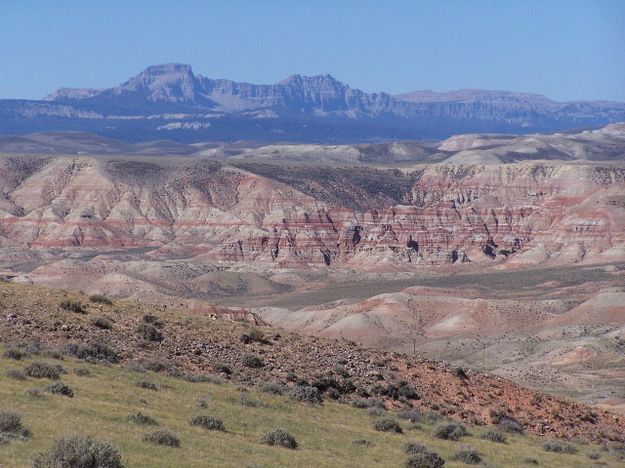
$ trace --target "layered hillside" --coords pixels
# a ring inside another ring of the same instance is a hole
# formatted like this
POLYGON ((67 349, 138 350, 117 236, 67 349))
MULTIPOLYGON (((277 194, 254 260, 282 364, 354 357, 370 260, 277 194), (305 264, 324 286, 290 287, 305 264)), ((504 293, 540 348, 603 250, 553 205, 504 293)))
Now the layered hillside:
POLYGON ((86 157, 6 157, 1 160, 0 185, 2 189, 0 232, 3 247, 83 249, 152 248, 154 255, 165 255, 169 252, 201 254, 207 259, 234 264, 254 264, 263 268, 412 269, 422 265, 471 262, 514 266, 619 260, 625 256, 625 169, 615 165, 544 163, 522 163, 506 165, 422 165, 403 170, 360 167, 318 167, 238 161, 230 164, 201 159, 98 159, 86 157))

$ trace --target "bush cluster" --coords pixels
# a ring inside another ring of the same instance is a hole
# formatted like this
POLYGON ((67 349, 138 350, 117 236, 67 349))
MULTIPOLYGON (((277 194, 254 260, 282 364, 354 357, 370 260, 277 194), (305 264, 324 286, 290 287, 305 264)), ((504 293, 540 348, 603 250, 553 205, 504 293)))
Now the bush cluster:
POLYGON ((55 441, 51 449, 47 452, 39 454, 33 461, 33 468, 57 468, 61 467, 82 468, 123 468, 122 458, 120 454, 110 443, 98 441, 88 437, 69 437, 55 441))
POLYGON ((261 391, 265 393, 276 395, 281 395, 285 392, 285 388, 282 384, 275 382, 268 382, 261 385, 261 391))
POLYGON ((13 411, 0 411, 0 438, 7 440, 14 438, 26 439, 31 433, 22 425, 21 416, 17 413, 13 411))
POLYGON ((401 427, 398 422, 393 419, 389 418, 384 418, 374 421, 373 426, 374 430, 384 432, 402 433, 403 431, 401 427))
POLYGON ((112 305, 113 303, 110 299, 103 295, 99 294, 94 294, 89 297, 90 301, 93 303, 97 303, 107 305, 112 305))
POLYGON ((62 396, 66 396, 70 398, 74 397, 74 392, 70 387, 65 384, 61 382, 56 382, 44 388, 46 392, 62 396))
POLYGON ((264 363, 261 358, 255 355, 251 354, 245 354, 243 357, 243 364, 245 367, 252 368, 260 368, 264 367, 264 363))
POLYGON ((12 369, 8 371, 7 371, 6 375, 11 378, 17 380, 25 380, 26 376, 24 372, 20 370, 16 369, 12 369))
POLYGON ((147 314, 143 316, 143 321, 148 324, 150 324, 158 328, 162 328, 164 325, 163 323, 157 316, 149 314, 147 314))
POLYGON ((144 435, 143 438, 144 441, 157 445, 167 446, 176 448, 180 447, 180 441, 176 434, 166 429, 159 429, 144 435))
POLYGON ((82 377, 90 377, 91 375, 91 371, 87 368, 83 367, 79 367, 74 370, 75 375, 82 377))
POLYGON ((159 342, 164 339, 163 334, 153 325, 146 323, 140 323, 136 329, 136 333, 143 339, 148 341, 159 342))
POLYGON ((80 359, 86 360, 90 362, 102 362, 117 363, 120 359, 117 353, 112 349, 106 345, 98 342, 90 342, 85 345, 81 344, 75 344, 75 343, 66 345, 63 349, 65 353, 80 359))
POLYGON ((523 434, 524 430, 523 426, 516 420, 504 418, 496 426, 501 430, 505 432, 523 434))
POLYGON ((467 447, 462 448, 456 452, 452 456, 452 460, 461 462, 466 464, 475 465, 480 463, 482 459, 478 451, 472 447, 467 447))
POLYGON ((3 353, 3 357, 9 359, 20 360, 23 358, 27 356, 27 353, 19 349, 15 348, 9 348, 3 353))
POLYGON ((323 401, 318 388, 317 387, 309 386, 295 385, 289 389, 287 393, 288 397, 294 400, 311 404, 318 404, 323 401))
POLYGON ((414 442, 410 442, 404 445, 404 453, 409 455, 406 465, 407 468, 439 468, 444 466, 445 462, 436 452, 431 451, 421 444, 414 442))
POLYGON ((65 310, 76 313, 85 314, 87 313, 87 311, 82 303, 75 301, 69 300, 65 300, 60 303, 60 307, 65 310))
POLYGON ((35 378, 45 378, 55 380, 59 378, 60 374, 63 370, 61 366, 57 365, 53 365, 45 362, 40 361, 36 361, 31 363, 24 368, 24 372, 27 376, 35 378))
POLYGON ((113 324, 111 320, 105 317, 97 317, 92 321, 92 325, 103 330, 111 330, 113 326, 113 324))
POLYGON ((458 440, 462 437, 468 435, 468 433, 464 425, 457 423, 444 423, 439 425, 435 428, 434 435, 440 439, 449 440, 458 440))
POLYGON ((269 344, 270 342, 265 337, 262 331, 257 329, 253 329, 246 333, 243 333, 240 337, 240 341, 245 344, 255 343, 254 342, 262 344, 269 344))
POLYGON ((298 449, 298 444, 296 440, 289 432, 281 428, 275 430, 267 433, 262 436, 261 441, 262 444, 273 446, 278 446, 290 449, 298 449))
POLYGON ((506 435, 502 432, 500 430, 494 429, 488 429, 483 435, 482 433, 482 438, 489 441, 499 443, 506 443, 507 439, 506 435))
POLYGON ((190 420, 190 425, 193 426, 201 427, 208 430, 221 431, 225 431, 225 427, 223 421, 217 417, 204 415, 197 415, 190 420))
POLYGON ((158 387, 154 382, 147 380, 142 380, 137 382, 137 387, 154 391, 158 391, 158 387))
POLYGON ((555 440, 549 441, 543 444, 543 449, 548 452, 561 453, 569 454, 573 454, 577 452, 577 448, 573 445, 562 441, 555 440))
POLYGON ((146 415, 141 412, 130 414, 127 418, 128 421, 133 423, 145 425, 154 425, 154 426, 158 425, 158 421, 150 416, 146 415))

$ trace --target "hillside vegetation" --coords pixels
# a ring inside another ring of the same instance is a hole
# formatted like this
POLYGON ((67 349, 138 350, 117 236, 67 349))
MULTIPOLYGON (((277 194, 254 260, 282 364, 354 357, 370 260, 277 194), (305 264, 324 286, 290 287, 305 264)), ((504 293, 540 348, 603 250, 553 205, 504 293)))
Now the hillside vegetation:
POLYGON ((311 466, 322 467, 402 466, 410 456, 404 453, 405 443, 418 442, 447 461, 445 466, 464 466, 451 460, 458 450, 469 444, 489 466, 522 466, 529 463, 552 467, 588 466, 592 462, 587 456, 599 457, 604 466, 619 465, 618 452, 578 442, 568 444, 576 453, 555 453, 544 450, 545 438, 507 433, 505 444, 482 439, 487 429, 468 425, 468 435, 456 440, 442 440, 434 435, 442 421, 430 421, 423 415, 413 422, 401 418, 393 411, 359 409, 329 401, 318 404, 308 404, 254 390, 242 392, 233 385, 214 382, 193 382, 150 372, 131 371, 116 365, 91 364, 66 357, 62 360, 36 355, 18 360, 6 358, 0 360, 0 411, 15 411, 22 416, 22 424, 31 434, 24 440, 12 440, 0 446, 0 465, 10 467, 30 466, 30 461, 37 453, 47 451, 57 438, 88 435, 98 440, 109 441, 121 454, 124 465, 128 467, 157 466, 170 467, 227 466, 311 466), (6 377, 17 375, 35 361, 63 366, 60 380, 73 390, 73 398, 31 390, 48 386, 52 380, 27 377, 22 380, 6 377), (261 444, 262 435, 277 428, 283 428, 293 435, 299 446, 296 450, 261 444), (144 435, 159 429, 167 429, 179 438, 179 447, 160 446, 144 440, 144 435), (224 430, 210 430, 190 424, 191 419, 199 415, 213 416, 223 421, 224 430), (375 422, 388 418, 399 424, 403 433, 381 432, 374 429, 375 422), (138 413, 153 418, 156 424, 144 424, 150 419, 130 416, 138 413))

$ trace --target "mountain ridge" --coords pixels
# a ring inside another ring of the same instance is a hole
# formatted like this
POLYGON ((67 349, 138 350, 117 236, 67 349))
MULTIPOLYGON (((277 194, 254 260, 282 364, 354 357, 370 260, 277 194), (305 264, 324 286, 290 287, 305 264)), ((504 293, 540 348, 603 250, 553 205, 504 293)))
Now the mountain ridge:
POLYGON ((57 131, 80 130, 129 141, 143 141, 166 138, 183 142, 214 140, 243 140, 322 142, 331 143, 404 139, 446 138, 456 133, 527 133, 559 131, 574 128, 598 126, 625 120, 625 103, 600 101, 576 101, 558 102, 537 94, 468 89, 441 93, 422 91, 393 95, 384 92, 370 93, 354 88, 330 75, 292 75, 274 84, 255 84, 222 79, 212 79, 195 73, 190 65, 171 63, 151 66, 118 85, 106 89, 80 88, 59 88, 40 100, 0 100, 0 133, 26 134, 36 131, 57 131))

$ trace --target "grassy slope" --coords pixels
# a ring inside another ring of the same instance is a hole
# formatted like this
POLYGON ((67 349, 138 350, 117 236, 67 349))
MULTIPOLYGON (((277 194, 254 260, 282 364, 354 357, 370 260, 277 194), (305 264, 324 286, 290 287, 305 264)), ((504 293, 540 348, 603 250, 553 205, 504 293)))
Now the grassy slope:
MULTIPOLYGON (((60 378, 75 391, 74 399, 47 394, 44 399, 32 399, 24 393, 29 388, 45 386, 49 381, 29 378, 22 382, 5 376, 9 369, 21 369, 34 358, 20 361, 0 359, 0 410, 15 410, 22 414, 24 425, 33 432, 28 441, 13 441, 6 445, 0 445, 0 467, 29 467, 29 461, 35 453, 48 449, 56 438, 69 435, 89 434, 99 439, 110 440, 121 452, 127 467, 161 466, 166 467, 232 466, 309 466, 322 467, 402 466, 406 457, 401 450, 405 441, 416 440, 434 450, 447 460, 455 450, 466 444, 476 447, 490 466, 524 466, 523 460, 529 456, 538 460, 541 466, 557 467, 588 466, 592 463, 585 455, 599 448, 588 445, 578 445, 579 453, 574 455, 546 453, 541 449, 545 439, 526 436, 510 436, 507 445, 491 443, 478 438, 483 428, 469 427, 472 435, 459 442, 443 441, 432 437, 433 425, 421 424, 419 429, 411 428, 409 423, 401 421, 405 434, 399 435, 376 432, 372 428, 373 418, 365 411, 330 402, 314 407, 251 391, 248 396, 269 406, 257 408, 242 406, 239 402, 240 392, 230 384, 192 383, 160 374, 131 372, 118 366, 92 365, 66 358, 61 364, 69 371, 60 378), (182 446, 178 449, 153 446, 142 441, 142 435, 153 428, 126 422, 126 415, 139 410, 157 419, 162 426, 174 430, 180 437, 182 446), (262 434, 277 427, 287 428, 297 439, 301 448, 295 451, 261 445, 258 441, 262 434), (211 432, 188 425, 190 417, 197 414, 210 414, 223 418, 227 433, 211 432), (159 391, 144 390, 136 386, 136 382, 147 378, 159 384, 159 391), (89 377, 78 377, 72 371, 77 367, 88 367, 93 374, 89 377), (363 437, 375 443, 371 448, 354 445, 352 441, 363 437), (197 407, 198 399, 209 396, 208 409, 197 407)), ((602 452, 603 466, 618 466, 618 462, 612 455, 602 452)), ((447 461, 446 466, 466 466, 447 461)))

